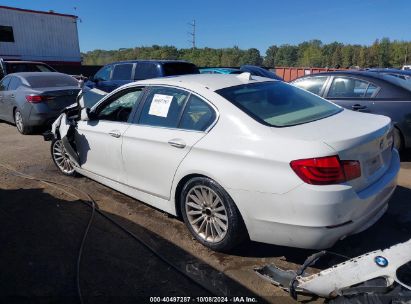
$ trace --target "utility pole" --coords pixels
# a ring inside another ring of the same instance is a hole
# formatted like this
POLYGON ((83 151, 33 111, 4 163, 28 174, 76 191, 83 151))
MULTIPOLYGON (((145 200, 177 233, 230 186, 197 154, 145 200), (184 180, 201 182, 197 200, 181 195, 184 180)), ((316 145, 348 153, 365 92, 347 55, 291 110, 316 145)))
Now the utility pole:
POLYGON ((197 48, 196 47, 196 21, 195 19, 190 23, 189 24, 191 27, 191 32, 190 30, 189 34, 191 37, 190 42, 193 49, 197 48))

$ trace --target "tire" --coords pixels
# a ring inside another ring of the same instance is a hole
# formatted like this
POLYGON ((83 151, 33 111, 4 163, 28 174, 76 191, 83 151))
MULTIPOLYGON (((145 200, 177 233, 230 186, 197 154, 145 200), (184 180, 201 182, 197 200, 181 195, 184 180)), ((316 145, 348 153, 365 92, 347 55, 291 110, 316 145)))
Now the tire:
POLYGON ((53 139, 52 143, 51 144, 51 150, 50 148, 52 158, 54 163, 61 173, 67 176, 77 176, 77 172, 75 171, 74 166, 71 162, 68 156, 65 152, 65 150, 61 140, 59 139, 53 139))
POLYGON ((180 204, 182 216, 185 223, 190 232, 200 243, 209 248, 216 251, 227 252, 245 240, 248 236, 244 223, 240 214, 232 199, 224 189, 217 183, 209 178, 201 177, 196 177, 189 180, 183 187, 180 197, 180 204))
POLYGON ((14 121, 17 129, 21 134, 26 135, 32 133, 32 128, 28 127, 24 118, 20 111, 21 110, 16 109, 14 112, 14 121))
POLYGON ((399 129, 395 127, 393 132, 394 134, 394 146, 400 153, 403 149, 403 141, 401 133, 399 129))

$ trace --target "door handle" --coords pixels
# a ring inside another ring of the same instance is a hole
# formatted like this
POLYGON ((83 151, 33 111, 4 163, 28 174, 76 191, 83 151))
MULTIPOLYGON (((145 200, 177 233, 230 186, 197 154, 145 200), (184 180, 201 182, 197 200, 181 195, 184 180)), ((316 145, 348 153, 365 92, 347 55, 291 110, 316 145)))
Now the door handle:
POLYGON ((186 147, 186 143, 183 140, 179 139, 172 139, 168 141, 168 144, 172 146, 173 147, 182 149, 186 147))
POLYGON ((352 105, 352 110, 356 111, 363 110, 367 109, 367 106, 363 106, 359 104, 354 104, 356 105, 352 105))
POLYGON ((119 131, 115 130, 108 132, 109 135, 113 137, 118 138, 122 135, 121 134, 119 131))

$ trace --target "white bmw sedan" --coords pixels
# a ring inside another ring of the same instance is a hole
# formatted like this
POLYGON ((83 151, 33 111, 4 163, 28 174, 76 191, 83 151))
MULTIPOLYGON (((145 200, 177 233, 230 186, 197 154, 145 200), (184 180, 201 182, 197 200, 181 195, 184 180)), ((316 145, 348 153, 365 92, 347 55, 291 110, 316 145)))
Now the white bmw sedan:
POLYGON ((189 230, 199 242, 215 250, 226 251, 246 239, 273 244, 312 249, 327 248, 346 236, 362 231, 375 223, 387 209, 389 200, 395 188, 400 163, 398 153, 394 148, 390 118, 351 111, 342 108, 315 95, 280 81, 251 76, 247 72, 239 75, 197 75, 152 79, 128 84, 107 95, 76 123, 75 132, 71 139, 64 140, 56 128, 51 150, 54 163, 66 175, 81 174, 171 214, 182 217, 189 230))

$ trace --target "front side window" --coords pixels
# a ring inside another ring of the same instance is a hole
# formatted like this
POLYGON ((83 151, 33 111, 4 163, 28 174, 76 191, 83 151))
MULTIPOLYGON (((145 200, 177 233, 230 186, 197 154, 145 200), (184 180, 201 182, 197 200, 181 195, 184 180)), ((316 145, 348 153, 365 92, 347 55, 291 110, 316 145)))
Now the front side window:
POLYGON ((0 25, 0 42, 15 42, 14 37, 13 28, 10 26, 4 26, 0 25))
MULTIPOLYGON (((367 96, 367 89, 370 83, 365 81, 360 80, 348 77, 335 77, 330 87, 328 94, 328 98, 363 98, 367 96)), ((370 89, 370 93, 373 91, 370 89)))
POLYGON ((111 70, 112 72, 112 66, 110 65, 108 66, 106 66, 101 69, 95 74, 94 79, 98 81, 106 81, 110 80, 111 70))
POLYGON ((186 102, 189 93, 178 89, 166 87, 153 87, 148 94, 141 113, 139 124, 145 125, 166 127, 173 128, 177 128, 181 112, 186 102))
POLYGON ((140 98, 143 88, 133 88, 132 90, 128 90, 125 92, 120 92, 114 96, 111 100, 99 106, 95 112, 96 113, 95 118, 98 120, 103 120, 123 122, 127 122, 134 106, 139 102, 140 98))
POLYGON ((113 74, 112 76, 112 80, 131 80, 131 76, 133 67, 133 64, 119 64, 114 66, 113 74))
POLYGON ((324 86, 328 77, 326 76, 321 76, 317 77, 313 77, 305 78, 294 83, 292 84, 302 89, 309 91, 314 94, 319 95, 321 94, 324 86))
POLYGON ((191 95, 191 96, 186 106, 179 125, 179 128, 189 130, 204 131, 211 125, 215 118, 215 113, 213 109, 204 101, 195 95, 191 95))
POLYGON ((279 81, 271 82, 250 83, 222 89, 215 91, 220 95, 248 114, 251 117, 263 124, 276 127, 284 127, 306 123, 325 118, 338 113, 343 109, 317 96, 291 85, 279 81))
POLYGON ((11 78, 12 77, 5 77, 5 79, 4 77, 0 83, 0 91, 4 91, 8 90, 8 86, 10 82, 11 78))

